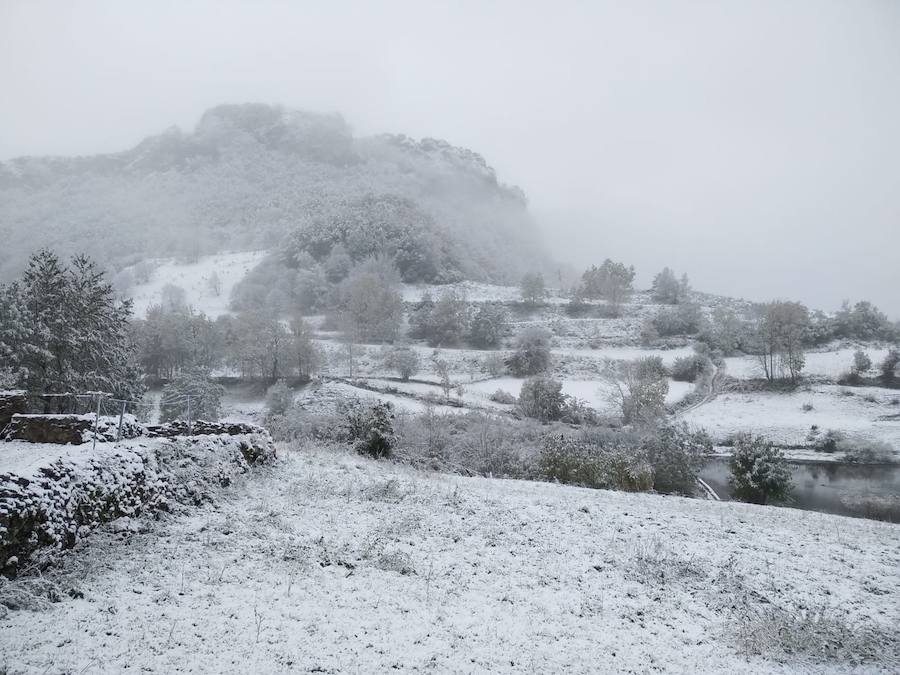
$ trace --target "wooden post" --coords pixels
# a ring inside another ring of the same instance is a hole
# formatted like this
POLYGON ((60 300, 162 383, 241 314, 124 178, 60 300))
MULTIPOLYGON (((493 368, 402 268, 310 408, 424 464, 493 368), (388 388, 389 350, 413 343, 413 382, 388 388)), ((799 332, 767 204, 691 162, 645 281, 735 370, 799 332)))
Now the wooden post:
POLYGON ((97 393, 97 402, 95 416, 95 420, 93 433, 93 437, 92 452, 96 447, 97 437, 100 412, 101 400, 100 395, 101 394, 97 393))
POLYGON ((127 402, 123 400, 122 403, 122 407, 119 418, 117 436, 116 443, 120 442, 122 434, 122 428, 123 420, 126 408, 127 402))
POLYGON ((192 429, 191 406, 191 398, 189 394, 187 397, 187 409, 188 425, 188 429, 189 435, 192 435, 192 429))

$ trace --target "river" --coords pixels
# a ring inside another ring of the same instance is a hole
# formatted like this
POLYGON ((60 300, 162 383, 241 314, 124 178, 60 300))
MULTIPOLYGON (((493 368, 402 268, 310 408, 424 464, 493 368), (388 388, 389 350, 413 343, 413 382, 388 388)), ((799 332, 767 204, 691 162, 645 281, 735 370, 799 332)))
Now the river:
MULTIPOLYGON (((791 469, 794 485, 789 502, 785 506, 840 515, 875 518, 900 523, 900 465, 866 465, 831 462, 795 462, 788 462, 791 469)), ((700 477, 711 486, 722 500, 732 499, 728 482, 729 472, 728 459, 716 457, 709 460, 700 473, 700 477)))

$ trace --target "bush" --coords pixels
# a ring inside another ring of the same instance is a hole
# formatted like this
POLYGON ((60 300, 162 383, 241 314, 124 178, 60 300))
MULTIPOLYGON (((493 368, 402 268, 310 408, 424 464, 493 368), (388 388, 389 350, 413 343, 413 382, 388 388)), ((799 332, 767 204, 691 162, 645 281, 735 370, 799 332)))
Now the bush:
POLYGON ((473 315, 469 327, 468 340, 471 345, 479 349, 495 349, 500 347, 502 339, 508 333, 509 318, 508 313, 502 305, 495 303, 487 303, 481 305, 473 315))
POLYGON ((853 364, 851 370, 851 372, 858 376, 864 375, 872 366, 872 362, 868 354, 861 349, 857 349, 854 353, 853 358, 853 364))
POLYGON ((710 363, 707 357, 696 354, 692 356, 678 357, 673 364, 671 370, 671 378, 677 381, 688 382, 694 383, 704 372, 708 370, 710 363))
POLYGON ((558 381, 545 377, 535 377, 525 381, 522 385, 518 401, 520 410, 525 416, 534 418, 544 422, 559 420, 561 416, 567 398, 562 393, 562 384, 558 381))
POLYGON ((739 500, 757 504, 767 504, 770 500, 783 501, 788 497, 792 487, 791 472, 785 461, 783 453, 770 442, 759 436, 755 437, 750 434, 742 434, 737 437, 730 463, 731 476, 729 480, 734 496, 739 500))
POLYGON ((497 389, 494 393, 490 395, 489 400, 499 403, 504 404, 514 404, 517 402, 517 398, 513 395, 501 389, 497 389))
POLYGON ((266 395, 266 407, 270 416, 280 415, 284 415, 293 403, 294 393, 286 384, 282 379, 268 388, 266 395))
POLYGON ((660 357, 644 357, 632 361, 608 362, 602 375, 604 379, 610 386, 607 398, 611 406, 621 413, 623 423, 645 425, 652 424, 665 413, 665 399, 668 392, 668 376, 660 357))
POLYGON ((817 451, 829 453, 840 452, 845 453, 845 461, 852 463, 892 463, 896 459, 893 448, 887 443, 856 436, 850 436, 838 430, 830 429, 820 436, 814 433, 810 434, 808 438, 813 442, 813 446, 817 451))
POLYGON ((689 495, 693 494, 699 472, 713 446, 711 438, 704 431, 692 431, 685 425, 666 425, 643 438, 640 446, 647 462, 653 468, 653 489, 658 493, 689 495))
POLYGON ((205 370, 190 370, 182 373, 163 388, 160 404, 160 418, 162 422, 166 422, 178 419, 216 421, 220 418, 221 404, 221 399, 225 392, 224 387, 212 381, 205 370))
POLYGON ((573 396, 566 396, 560 419, 560 421, 570 424, 577 425, 596 425, 599 421, 597 411, 590 407, 587 402, 579 399, 573 396))
POLYGON ((690 431, 686 426, 664 426, 641 437, 602 430, 591 430, 576 440, 560 435, 547 436, 543 441, 539 461, 540 474, 545 479, 591 487, 638 491, 654 490, 660 493, 689 495, 693 493, 698 472, 713 445, 706 433, 690 431))
POLYGON ((500 354, 488 354, 483 360, 482 364, 483 370, 493 377, 498 377, 505 373, 507 368, 505 360, 500 354))
POLYGON ((529 306, 535 306, 542 303, 547 293, 544 278, 540 273, 528 273, 522 279, 520 283, 520 292, 523 302, 529 306))
POLYGON ((409 317, 411 336, 418 339, 425 339, 430 346, 447 346, 459 344, 467 333, 469 325, 468 305, 464 294, 454 289, 444 290, 436 302, 426 292, 409 317))
POLYGON ((407 347, 396 347, 387 352, 384 358, 384 366, 389 369, 396 371, 402 380, 406 381, 413 375, 420 371, 421 363, 417 352, 407 347))
POLYGON ((371 405, 358 406, 348 412, 346 420, 347 436, 358 452, 376 459, 390 457, 396 442, 393 425, 394 416, 393 407, 389 402, 378 402, 371 405))
POLYGON ((544 329, 536 328, 527 328, 517 339, 515 352, 506 360, 506 364, 513 375, 517 377, 526 377, 539 374, 547 370, 550 364, 550 333, 544 329))
POLYGON ((879 367, 880 373, 880 377, 884 383, 891 384, 898 378, 898 369, 900 369, 900 349, 891 348, 879 367))
POLYGON ((698 305, 691 303, 684 303, 674 307, 661 310, 652 320, 652 325, 659 337, 666 337, 678 335, 693 335, 699 332, 703 326, 703 313, 698 305))
POLYGON ((538 463, 540 475, 546 480, 594 488, 616 489, 628 491, 648 491, 652 486, 652 470, 642 459, 627 448, 617 446, 605 447, 576 441, 563 435, 546 437, 542 445, 538 463))

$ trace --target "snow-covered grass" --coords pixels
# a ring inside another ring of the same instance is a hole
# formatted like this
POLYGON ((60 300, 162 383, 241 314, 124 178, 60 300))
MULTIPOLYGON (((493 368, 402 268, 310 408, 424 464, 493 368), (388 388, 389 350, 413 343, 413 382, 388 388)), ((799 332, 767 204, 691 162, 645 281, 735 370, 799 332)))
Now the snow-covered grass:
POLYGON ((64 599, 44 612, 12 611, 1 619, 0 661, 9 672, 320 672, 718 672, 898 672, 900 652, 896 627, 900 621, 900 529, 895 525, 776 508, 580 489, 557 485, 428 474, 322 449, 283 453, 277 465, 254 472, 193 513, 131 528, 106 527, 68 557, 63 570, 49 580, 84 597, 64 599))
POLYGON ((162 290, 165 285, 171 284, 184 289, 187 303, 197 311, 202 312, 213 319, 229 312, 229 301, 232 288, 266 255, 266 251, 251 251, 219 254, 201 257, 196 263, 184 263, 171 259, 147 261, 154 266, 149 281, 135 286, 127 293, 133 300, 133 312, 138 317, 144 317, 149 306, 160 303, 162 290), (218 277, 220 285, 218 294, 211 288, 210 281, 214 271, 218 277))
MULTIPOLYGON (((405 302, 418 302, 426 292, 431 294, 433 299, 437 299, 444 293, 453 291, 463 294, 469 302, 493 302, 514 303, 522 301, 520 289, 514 286, 501 286, 469 281, 464 281, 458 283, 443 285, 411 284, 403 284, 401 288, 401 294, 405 302)), ((558 289, 548 289, 548 295, 545 301, 549 304, 561 304, 569 301, 558 289)))
POLYGON ((814 385, 791 393, 776 392, 722 393, 713 400, 684 414, 684 420, 707 429, 715 439, 721 441, 738 432, 761 434, 780 444, 791 445, 804 445, 812 426, 816 424, 821 432, 834 429, 872 440, 880 440, 891 444, 896 451, 900 451, 900 420, 881 420, 877 418, 899 413, 900 409, 890 402, 896 398, 896 392, 877 388, 846 388, 834 385, 814 385))
MULTIPOLYGON (((849 371, 853 363, 853 355, 858 347, 840 347, 826 351, 809 351, 805 353, 805 366, 803 372, 805 376, 823 377, 835 380, 849 371)), ((737 379, 747 379, 760 378, 765 375, 757 357, 751 356, 725 358, 725 371, 727 375, 737 379)), ((887 356, 888 348, 862 346, 863 350, 869 355, 875 367, 887 356)))

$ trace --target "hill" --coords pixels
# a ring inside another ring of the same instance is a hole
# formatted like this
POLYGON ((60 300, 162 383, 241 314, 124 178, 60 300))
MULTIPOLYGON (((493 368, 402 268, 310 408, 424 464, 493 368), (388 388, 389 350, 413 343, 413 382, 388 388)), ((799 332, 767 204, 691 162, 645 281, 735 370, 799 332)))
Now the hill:
POLYGON ((154 522, 150 517, 101 529, 44 582, 72 592, 46 612, 11 612, 3 618, 0 656, 11 672, 44 672, 48 664, 66 672, 119 670, 246 672, 365 672, 434 670, 444 672, 692 672, 701 667, 709 672, 895 672, 900 663, 897 526, 785 509, 575 488, 548 484, 429 474, 329 449, 283 450, 272 469, 258 469, 194 512, 154 522))
POLYGON ((14 276, 34 249, 46 246, 64 255, 82 251, 106 262, 114 273, 149 256, 194 259, 202 253, 284 247, 324 259, 339 240, 352 257, 382 252, 405 261, 409 281, 442 281, 466 278, 487 281, 517 280, 525 269, 546 263, 522 190, 503 184, 479 154, 434 138, 417 141, 401 135, 355 137, 342 117, 304 112, 259 104, 221 105, 206 112, 192 133, 173 128, 121 153, 74 158, 26 157, 0 163, 0 236, 6 244, 0 252, 0 281, 14 276), (372 240, 365 238, 390 229, 389 237, 372 240))

